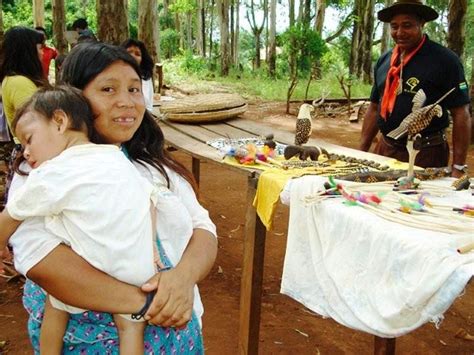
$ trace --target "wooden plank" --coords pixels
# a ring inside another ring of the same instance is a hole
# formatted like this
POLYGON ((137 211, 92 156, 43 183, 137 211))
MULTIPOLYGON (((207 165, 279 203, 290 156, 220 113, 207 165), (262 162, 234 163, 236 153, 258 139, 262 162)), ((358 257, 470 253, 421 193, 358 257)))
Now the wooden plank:
POLYGON ((230 120, 225 122, 210 124, 202 124, 201 126, 207 129, 212 132, 219 134, 223 137, 232 138, 242 138, 252 136, 248 132, 237 127, 230 125, 229 123, 235 120, 230 120))
POLYGON ((192 157, 201 160, 214 162, 241 174, 250 175, 257 173, 261 173, 256 169, 254 169, 226 164, 222 162, 222 155, 216 149, 173 128, 172 126, 160 123, 160 126, 164 134, 166 143, 171 146, 188 154, 192 157))
POLYGON ((396 338, 383 338, 376 336, 374 336, 374 355, 395 355, 395 352, 396 338))
POLYGON ((167 125, 194 138, 195 139, 199 140, 204 143, 209 140, 222 137, 223 136, 198 125, 196 125, 177 123, 173 122, 165 120, 166 121, 161 121, 162 124, 167 125))
POLYGON ((222 162, 222 156, 217 150, 202 142, 198 140, 194 139, 187 135, 169 126, 165 125, 160 125, 165 137, 165 141, 169 144, 180 150, 182 150, 194 157, 199 158, 211 160, 218 162, 222 162))
POLYGON ((253 201, 255 196, 258 177, 249 177, 247 193, 247 209, 245 229, 243 264, 241 283, 239 335, 239 354, 250 355, 258 354, 260 321, 262 287, 265 245, 266 231, 253 206, 253 201))

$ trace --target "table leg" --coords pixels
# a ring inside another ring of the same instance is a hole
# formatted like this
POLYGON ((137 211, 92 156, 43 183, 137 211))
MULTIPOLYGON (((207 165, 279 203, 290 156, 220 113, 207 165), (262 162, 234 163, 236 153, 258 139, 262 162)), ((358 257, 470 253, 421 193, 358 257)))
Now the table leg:
POLYGON ((374 355, 394 355, 395 353, 396 338, 384 338, 376 336, 374 336, 374 355))
POLYGON ((200 161, 198 158, 192 157, 192 173, 199 187, 200 179, 200 161))
POLYGON ((264 256, 266 229, 257 214, 255 209, 252 205, 256 190, 257 181, 257 177, 249 177, 247 196, 247 209, 244 245, 243 266, 241 283, 240 308, 239 350, 241 354, 258 354, 261 302, 264 256))

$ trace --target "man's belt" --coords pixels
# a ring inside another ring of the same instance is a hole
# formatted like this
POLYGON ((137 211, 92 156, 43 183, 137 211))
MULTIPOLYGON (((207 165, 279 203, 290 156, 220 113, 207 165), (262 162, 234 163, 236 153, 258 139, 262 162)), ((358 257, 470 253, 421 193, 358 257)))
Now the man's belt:
MULTIPOLYGON (((421 139, 421 149, 422 149, 443 144, 447 141, 445 130, 439 131, 423 135, 421 139)), ((388 137, 384 135, 383 138, 385 142, 392 146, 399 148, 406 148, 406 140, 396 140, 392 138, 388 137)))

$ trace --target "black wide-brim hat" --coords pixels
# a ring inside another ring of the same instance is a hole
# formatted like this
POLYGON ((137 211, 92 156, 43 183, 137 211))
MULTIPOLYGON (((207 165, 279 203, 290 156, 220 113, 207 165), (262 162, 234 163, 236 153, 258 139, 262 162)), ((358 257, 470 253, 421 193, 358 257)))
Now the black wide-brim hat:
POLYGON ((424 1, 420 0, 399 0, 394 2, 394 4, 378 12, 378 19, 383 22, 390 22, 393 17, 398 14, 415 14, 419 16, 427 22, 435 19, 438 17, 438 13, 430 7, 424 4, 424 1))

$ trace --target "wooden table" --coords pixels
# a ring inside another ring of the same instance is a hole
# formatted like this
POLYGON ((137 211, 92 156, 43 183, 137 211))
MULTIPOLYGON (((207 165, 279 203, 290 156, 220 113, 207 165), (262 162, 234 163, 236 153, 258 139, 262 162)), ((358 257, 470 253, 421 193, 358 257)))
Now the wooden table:
MULTIPOLYGON (((239 344, 239 350, 241 354, 258 354, 262 286, 266 230, 252 204, 255 196, 258 180, 261 170, 234 166, 222 163, 222 154, 205 142, 217 138, 241 138, 256 137, 273 133, 275 141, 285 144, 293 144, 294 138, 293 133, 276 129, 263 123, 247 119, 237 118, 216 123, 200 124, 188 124, 176 123, 166 120, 158 121, 164 133, 166 144, 192 156, 192 173, 199 184, 200 166, 200 160, 214 162, 247 176, 248 180, 247 199, 247 209, 245 227, 240 303, 239 344)), ((326 148, 330 153, 343 154, 384 163, 388 159, 380 156, 334 145, 317 139, 311 139, 307 144, 326 148)), ((376 337, 375 342, 375 352, 379 354, 385 354, 393 353, 395 345, 395 339, 384 339, 376 337)))

